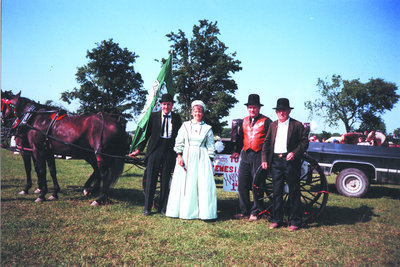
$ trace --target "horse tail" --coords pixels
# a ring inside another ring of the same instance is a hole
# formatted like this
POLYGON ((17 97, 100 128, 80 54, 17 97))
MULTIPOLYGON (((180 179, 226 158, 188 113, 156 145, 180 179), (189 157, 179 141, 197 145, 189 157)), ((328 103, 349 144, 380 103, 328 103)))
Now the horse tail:
POLYGON ((117 182, 123 171, 125 162, 124 158, 114 158, 108 173, 110 181, 110 186, 112 186, 117 182))

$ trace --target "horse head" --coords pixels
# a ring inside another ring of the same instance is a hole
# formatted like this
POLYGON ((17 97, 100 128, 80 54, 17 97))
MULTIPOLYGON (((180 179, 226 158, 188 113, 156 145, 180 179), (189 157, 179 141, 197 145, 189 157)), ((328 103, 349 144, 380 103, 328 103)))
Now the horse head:
POLYGON ((27 98, 23 97, 20 96, 21 92, 17 94, 12 96, 9 100, 10 102, 8 112, 5 117, 12 117, 10 116, 21 118, 24 114, 28 113, 31 106, 40 106, 37 103, 27 98))
POLYGON ((7 91, 3 92, 2 90, 1 109, 2 120, 3 124, 6 120, 14 119, 16 116, 15 111, 15 107, 19 97, 20 93, 20 92, 16 95, 14 95, 11 91, 7 91))

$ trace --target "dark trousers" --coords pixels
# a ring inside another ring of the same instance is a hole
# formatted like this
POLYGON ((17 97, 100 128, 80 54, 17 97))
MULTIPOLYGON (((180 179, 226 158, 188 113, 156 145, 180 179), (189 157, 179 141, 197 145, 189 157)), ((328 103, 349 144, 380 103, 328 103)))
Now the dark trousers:
POLYGON ((300 178, 301 166, 299 161, 286 161, 286 157, 281 158, 274 156, 271 167, 271 173, 273 181, 273 215, 272 222, 280 224, 283 222, 284 209, 283 204, 283 194, 285 181, 288 186, 289 190, 288 205, 289 203, 289 214, 290 224, 296 226, 300 226, 301 222, 300 209, 300 178))
POLYGON ((171 173, 174 167, 176 159, 176 155, 172 148, 168 144, 171 140, 161 138, 159 144, 155 150, 148 156, 146 160, 147 162, 144 177, 146 179, 145 194, 145 200, 144 211, 151 211, 155 192, 159 174, 161 174, 160 179, 160 189, 159 208, 159 212, 165 212, 166 210, 169 193, 169 184, 171 177, 171 173))
POLYGON ((238 182, 239 205, 240 213, 247 215, 251 214, 256 215, 263 210, 263 201, 257 199, 253 185, 257 169, 261 166, 261 151, 257 152, 250 150, 247 152, 242 150, 240 155, 241 159, 239 167, 238 182), (253 203, 251 203, 250 198, 250 189, 252 191, 253 197, 253 203))

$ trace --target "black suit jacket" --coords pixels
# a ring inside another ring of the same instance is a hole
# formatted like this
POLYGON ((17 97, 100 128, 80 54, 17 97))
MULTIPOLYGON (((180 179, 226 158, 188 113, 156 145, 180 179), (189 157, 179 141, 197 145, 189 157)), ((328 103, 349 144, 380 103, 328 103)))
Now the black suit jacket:
MULTIPOLYGON (((308 133, 304 127, 302 123, 294 119, 290 118, 289 123, 288 129, 287 144, 287 152, 293 152, 295 157, 294 160, 300 160, 304 154, 308 147, 309 143, 308 137, 308 133)), ((263 144, 262 151, 262 162, 267 162, 269 166, 272 161, 278 125, 278 119, 270 124, 267 134, 263 144)))
MULTIPOLYGON (((146 154, 146 158, 154 151, 158 144, 161 138, 160 136, 161 132, 161 109, 160 111, 151 113, 148 124, 149 123, 145 138, 145 139, 138 147, 140 151, 143 151, 148 141, 149 141, 147 148, 146 154)), ((168 149, 173 149, 178 131, 182 124, 181 119, 179 115, 173 112, 171 112, 172 135, 168 144, 168 149)))

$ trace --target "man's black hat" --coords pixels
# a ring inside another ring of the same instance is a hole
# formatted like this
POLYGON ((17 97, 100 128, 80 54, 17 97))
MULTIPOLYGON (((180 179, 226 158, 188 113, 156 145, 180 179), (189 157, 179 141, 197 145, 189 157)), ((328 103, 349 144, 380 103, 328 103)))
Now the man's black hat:
POLYGON ((246 106, 253 105, 263 106, 264 105, 260 103, 260 98, 258 94, 250 94, 248 97, 248 103, 245 104, 246 106))
POLYGON ((170 102, 175 103, 175 101, 174 101, 172 96, 168 93, 164 94, 163 94, 159 102, 161 103, 164 102, 170 102))
POLYGON ((277 100, 277 104, 276 108, 272 108, 278 110, 282 110, 293 109, 293 107, 290 107, 290 104, 288 99, 286 98, 280 98, 277 100))

